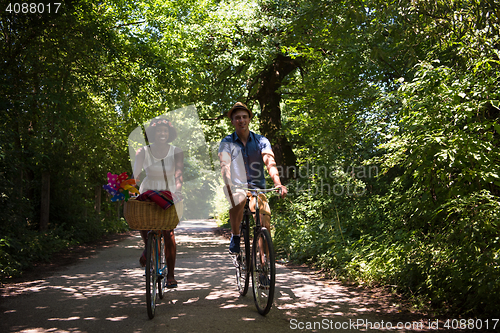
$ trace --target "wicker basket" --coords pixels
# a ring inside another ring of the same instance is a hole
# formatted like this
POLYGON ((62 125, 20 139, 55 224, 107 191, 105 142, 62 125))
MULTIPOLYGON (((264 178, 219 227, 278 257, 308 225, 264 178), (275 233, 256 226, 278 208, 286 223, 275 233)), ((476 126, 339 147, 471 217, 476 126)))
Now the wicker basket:
POLYGON ((124 216, 130 228, 137 230, 170 230, 176 228, 180 218, 182 217, 183 207, 182 201, 179 202, 165 210, 153 202, 144 201, 140 201, 133 199, 131 199, 124 203, 124 216))

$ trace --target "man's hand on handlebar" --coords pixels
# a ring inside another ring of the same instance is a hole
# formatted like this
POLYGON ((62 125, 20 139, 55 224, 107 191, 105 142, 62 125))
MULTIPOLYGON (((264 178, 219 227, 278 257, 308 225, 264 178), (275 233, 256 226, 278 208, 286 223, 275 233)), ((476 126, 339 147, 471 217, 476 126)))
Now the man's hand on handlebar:
POLYGON ((288 193, 287 190, 286 186, 282 185, 277 185, 274 187, 277 187, 281 197, 283 199, 287 194, 288 193))

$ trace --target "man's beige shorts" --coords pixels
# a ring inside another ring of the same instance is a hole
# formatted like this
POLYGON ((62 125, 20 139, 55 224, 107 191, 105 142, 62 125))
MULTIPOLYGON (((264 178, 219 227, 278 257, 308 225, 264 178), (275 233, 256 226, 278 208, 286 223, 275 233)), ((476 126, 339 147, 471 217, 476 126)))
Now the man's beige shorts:
MULTIPOLYGON (((271 212, 269 204, 266 195, 262 193, 259 193, 258 197, 259 209, 261 214, 267 215, 271 216, 271 212)), ((256 201, 254 197, 253 198, 250 192, 248 192, 246 196, 251 197, 249 205, 251 211, 255 213, 255 207, 256 201)))

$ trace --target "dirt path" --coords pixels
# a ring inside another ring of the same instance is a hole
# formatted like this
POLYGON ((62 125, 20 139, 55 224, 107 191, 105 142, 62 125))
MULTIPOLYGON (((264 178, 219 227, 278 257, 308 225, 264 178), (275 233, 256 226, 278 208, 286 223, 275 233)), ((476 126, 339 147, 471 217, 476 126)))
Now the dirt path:
POLYGON ((87 259, 79 261, 41 279, 4 286, 0 306, 0 332, 167 332, 251 332, 330 331, 358 332, 367 330, 360 324, 368 322, 368 331, 380 331, 376 328, 392 326, 391 332, 404 332, 409 330, 395 328, 399 325, 414 325, 412 331, 437 331, 429 329, 429 319, 416 315, 399 313, 389 297, 343 286, 338 283, 323 281, 315 277, 314 273, 306 269, 277 266, 277 288, 274 306, 265 318, 257 313, 250 293, 245 297, 238 297, 231 259, 227 253, 228 240, 214 234, 215 223, 210 221, 183 221, 176 231, 178 250, 176 273, 179 287, 168 291, 157 309, 155 319, 149 320, 147 316, 144 293, 144 270, 137 265, 143 243, 139 235, 135 233, 111 246, 96 252, 87 259))

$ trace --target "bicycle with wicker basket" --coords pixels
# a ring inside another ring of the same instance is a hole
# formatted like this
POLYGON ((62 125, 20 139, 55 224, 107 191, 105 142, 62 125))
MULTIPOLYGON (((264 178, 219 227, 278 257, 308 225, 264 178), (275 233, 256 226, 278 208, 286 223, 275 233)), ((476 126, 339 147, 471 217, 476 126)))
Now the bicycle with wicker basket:
POLYGON ((145 268, 146 286, 146 294, 147 312, 150 319, 154 319, 155 311, 158 300, 163 298, 163 292, 166 285, 166 278, 167 270, 166 259, 164 254, 165 248, 165 239, 161 230, 170 230, 176 228, 182 215, 183 205, 181 200, 167 209, 163 209, 154 202, 142 201, 131 199, 124 204, 124 216, 131 229, 140 230, 149 230, 146 245, 146 257, 147 259, 145 268))

